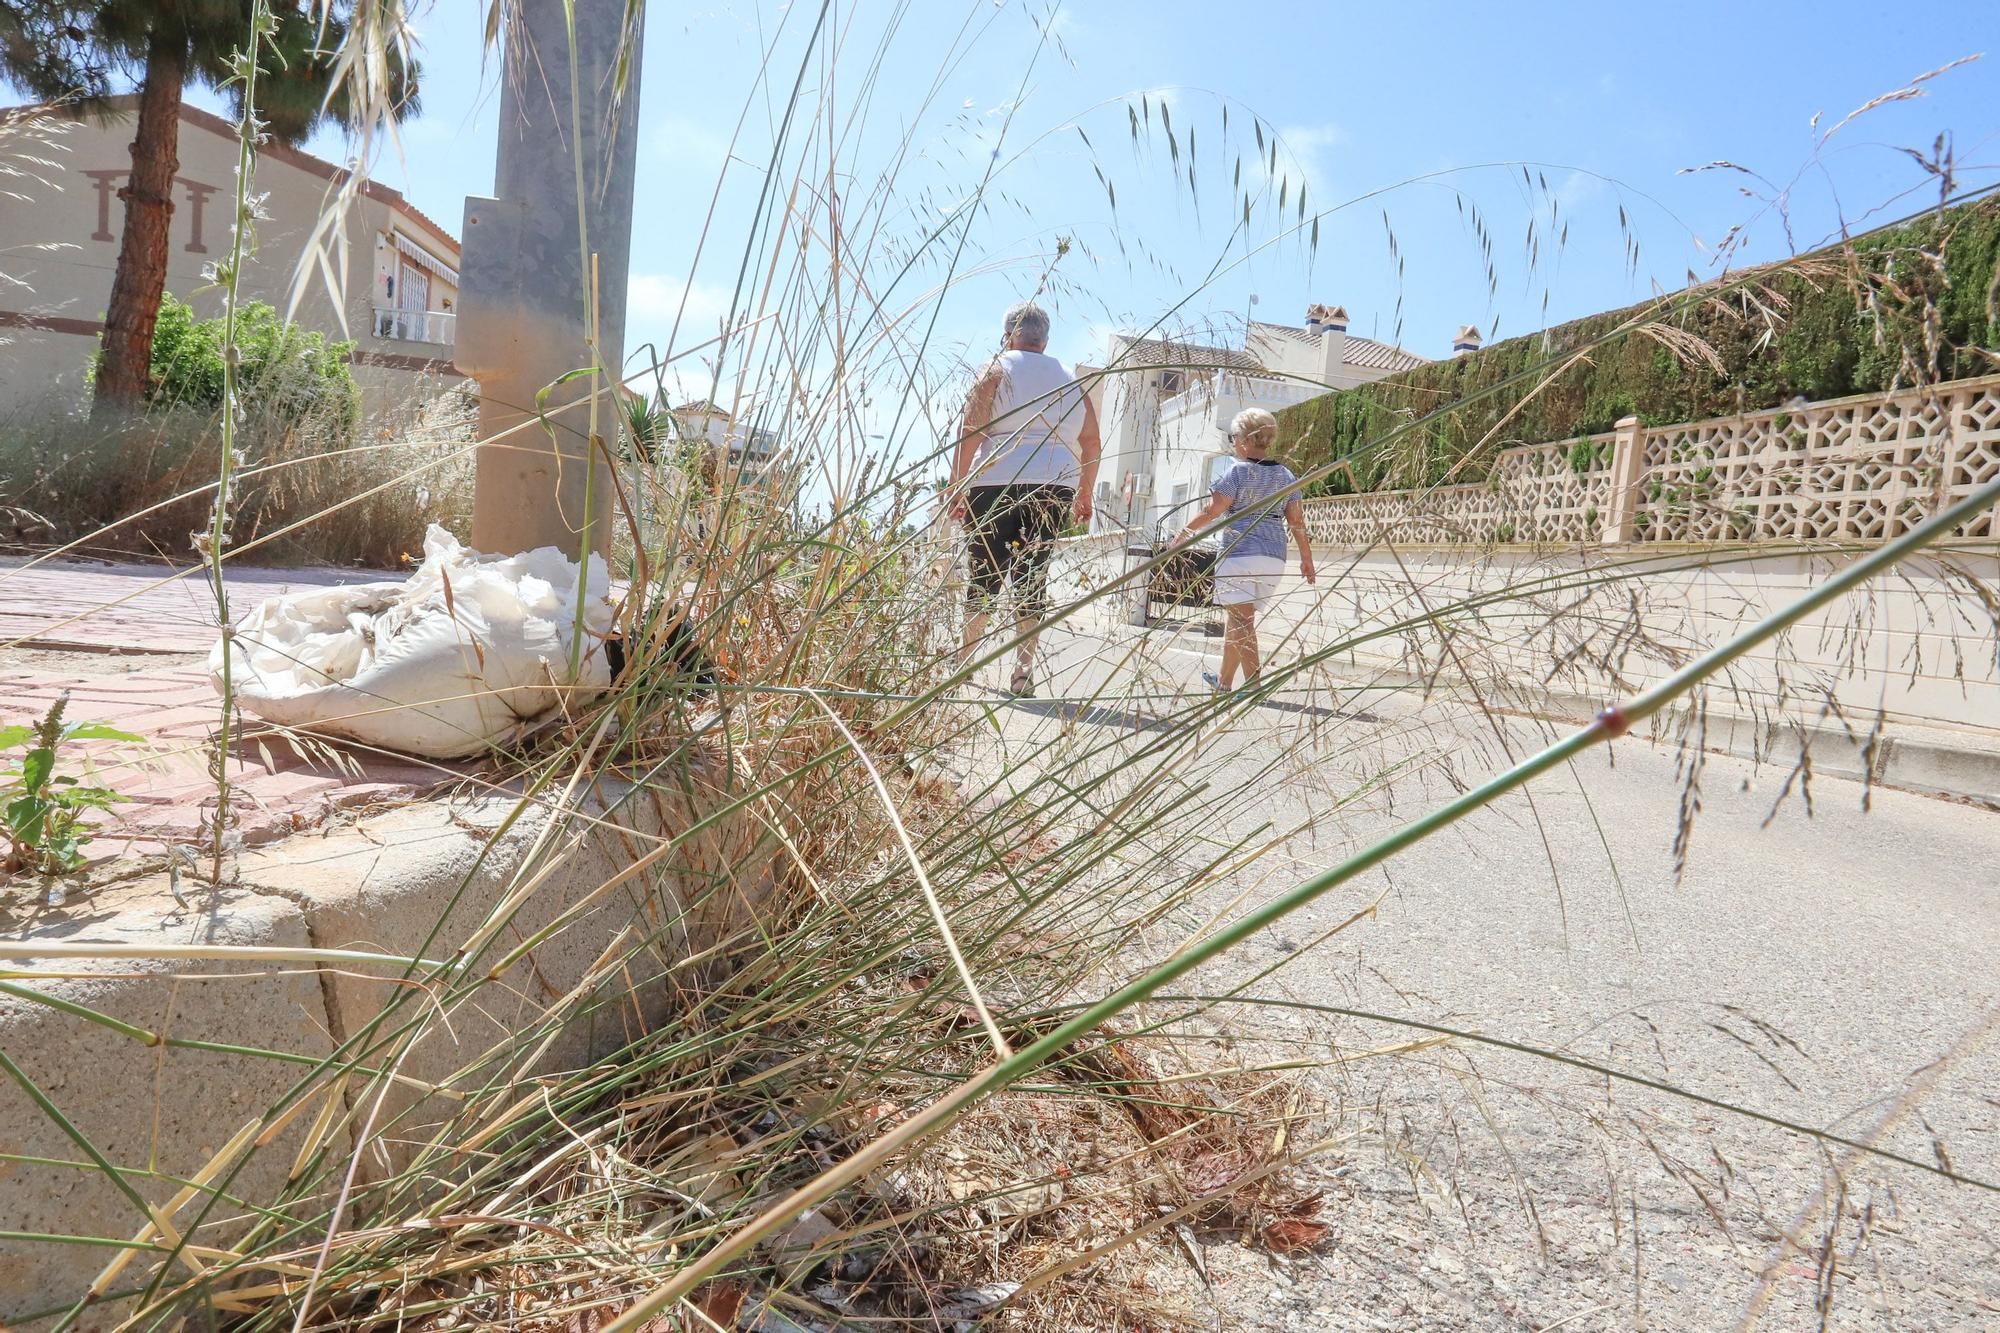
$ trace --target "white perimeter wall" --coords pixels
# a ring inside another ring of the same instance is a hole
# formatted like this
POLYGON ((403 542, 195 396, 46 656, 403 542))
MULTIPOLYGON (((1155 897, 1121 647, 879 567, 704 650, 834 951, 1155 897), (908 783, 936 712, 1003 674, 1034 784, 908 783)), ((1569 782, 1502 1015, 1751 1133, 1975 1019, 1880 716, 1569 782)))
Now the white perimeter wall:
MULTIPOLYGON (((1730 639, 1819 583, 1858 554, 1763 547, 1471 552, 1438 547, 1321 551, 1318 588, 1293 576, 1261 627, 1278 663, 1346 643, 1332 658, 1342 675, 1397 674, 1435 679, 1442 686, 1474 685, 1509 703, 1545 703, 1551 694, 1580 710, 1612 702, 1654 682, 1696 654, 1730 639)), ((1780 639, 1740 660, 1709 696, 1714 718, 1852 730, 1864 739, 1880 715, 1890 727, 1959 733, 1959 740, 1989 745, 2000 726, 2000 669, 1996 669, 1995 609, 1984 600, 2000 582, 2000 544, 1979 541, 1917 557, 1871 587, 1814 613, 1780 639), (1846 715, 1827 713, 1830 697, 1846 715)), ((1123 568, 1119 545, 1100 541, 1067 543, 1054 588, 1067 597, 1114 580, 1123 568)), ((1107 598, 1096 624, 1118 620, 1124 601, 1107 598)))

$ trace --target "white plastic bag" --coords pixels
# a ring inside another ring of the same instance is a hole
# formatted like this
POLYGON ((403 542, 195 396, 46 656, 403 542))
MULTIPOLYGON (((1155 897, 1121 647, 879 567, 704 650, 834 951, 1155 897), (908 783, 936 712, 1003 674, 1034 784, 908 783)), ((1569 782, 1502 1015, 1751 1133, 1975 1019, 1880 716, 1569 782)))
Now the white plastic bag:
MULTIPOLYGON (((268 599, 239 622, 234 636, 233 687, 241 707, 272 722, 435 759, 466 757, 513 736, 557 707, 566 693, 571 708, 596 697, 610 685, 604 638, 612 624, 608 571, 601 556, 590 556, 579 679, 567 690, 576 614, 577 564, 553 546, 510 557, 483 556, 462 546, 443 528, 432 524, 424 542, 425 559, 409 580, 330 588, 268 599)), ((211 679, 220 692, 224 643, 218 642, 210 656, 211 679)))

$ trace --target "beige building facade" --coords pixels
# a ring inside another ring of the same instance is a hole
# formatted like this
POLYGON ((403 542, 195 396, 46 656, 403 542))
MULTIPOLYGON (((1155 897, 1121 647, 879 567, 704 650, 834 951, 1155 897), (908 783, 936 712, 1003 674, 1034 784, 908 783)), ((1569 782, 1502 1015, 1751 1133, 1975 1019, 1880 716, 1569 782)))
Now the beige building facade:
MULTIPOLYGON (((1211 482, 1233 457, 1227 428, 1237 412, 1252 408, 1271 411, 1425 365, 1427 358, 1393 345, 1350 334, 1345 309, 1316 303, 1308 307, 1304 326, 1247 321, 1242 348, 1229 348, 1113 333, 1104 369, 1089 368, 1105 447, 1092 528, 1099 532, 1125 531, 1144 539, 1157 528, 1181 524, 1208 497, 1211 482)), ((1455 354, 1478 347, 1478 332, 1466 327, 1452 344, 1455 354)))
MULTIPOLYGON (((129 177, 133 120, 130 97, 114 99, 109 114, 73 119, 31 107, 0 111, 0 153, 12 158, 0 199, 0 421, 87 408, 87 367, 98 346, 122 235, 124 205, 117 195, 129 177)), ((357 344, 350 360, 369 420, 390 420, 464 378, 452 365, 458 284, 459 241, 392 188, 365 182, 339 230, 333 268, 346 289, 337 296, 318 272, 307 283, 294 316, 302 327, 357 344)), ((209 112, 182 105, 166 289, 207 317, 220 313, 223 298, 207 277, 210 266, 227 257, 237 151, 234 126, 209 112)), ((253 187, 263 197, 255 255, 244 271, 241 293, 285 311, 291 299, 298 262, 348 174, 328 161, 273 143, 260 151, 253 187)))
POLYGON ((777 455, 777 439, 773 432, 738 420, 727 410, 708 400, 698 400, 670 409, 681 439, 701 439, 726 449, 729 463, 754 470, 768 466, 777 455))

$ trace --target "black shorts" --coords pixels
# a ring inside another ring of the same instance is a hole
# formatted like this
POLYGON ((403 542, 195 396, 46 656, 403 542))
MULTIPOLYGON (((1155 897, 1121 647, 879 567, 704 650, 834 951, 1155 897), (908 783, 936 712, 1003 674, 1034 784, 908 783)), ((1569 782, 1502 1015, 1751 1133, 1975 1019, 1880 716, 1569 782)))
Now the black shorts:
POLYGON ((1047 607, 1047 567, 1054 541, 1070 524, 1075 498, 1075 488, 1049 484, 1013 484, 972 488, 967 496, 970 513, 970 599, 975 610, 987 610, 1009 582, 1013 585, 1017 615, 1041 615, 1047 607))

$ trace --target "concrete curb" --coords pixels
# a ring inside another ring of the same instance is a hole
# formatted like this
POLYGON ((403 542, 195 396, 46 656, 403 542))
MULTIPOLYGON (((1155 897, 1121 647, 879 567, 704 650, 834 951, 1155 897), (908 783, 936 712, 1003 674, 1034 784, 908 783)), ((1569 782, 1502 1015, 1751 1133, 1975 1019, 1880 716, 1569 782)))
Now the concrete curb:
MULTIPOLYGON (((159 1173, 127 1178, 134 1192, 156 1207, 176 1193, 172 1178, 189 1177, 222 1150, 233 1133, 279 1099, 297 1076, 297 1065, 212 1052, 152 1047, 48 1007, 9 996, 0 1000, 0 1048, 116 1166, 159 1173)), ((310 972, 249 964, 226 969, 213 964, 149 961, 78 965, 67 960, 46 963, 47 970, 94 974, 29 986, 54 998, 94 1009, 151 1031, 320 1059, 330 1050, 318 983, 310 972), (236 979, 207 986, 187 978, 228 970, 236 979)), ((91 1238, 133 1238, 147 1222, 136 1205, 87 1162, 83 1150, 36 1106, 14 1079, 0 1080, 0 1145, 13 1157, 0 1166, 0 1229, 91 1238), (54 1167, 20 1157, 77 1164, 54 1167)), ((115 902, 86 901, 82 912, 26 932, 28 938, 305 948, 311 942, 305 915, 295 904, 239 890, 221 892, 199 912, 181 912, 157 878, 117 894, 115 902)), ((12 1325, 30 1312, 79 1298, 116 1254, 99 1246, 8 1241, 0 1249, 0 1311, 12 1325)), ((300 1131, 295 1130, 246 1163, 229 1188, 232 1199, 272 1199, 283 1189, 300 1131)), ((88 1329, 110 1328, 113 1312, 102 1308, 76 1326, 88 1329)), ((243 1208, 225 1201, 216 1215, 239 1218, 243 1208)), ((217 1228, 215 1240, 241 1231, 233 1225, 217 1228)))
MULTIPOLYGON (((1776 726, 1711 701, 1702 749, 1789 770, 1799 765, 1802 753, 1809 756, 1812 773, 1955 799, 2000 805, 2000 751, 1968 743, 1948 730, 1893 723, 1884 725, 1879 735, 1870 735, 1871 719, 1857 718, 1853 732, 1831 720, 1808 725, 1790 719, 1776 726)), ((1567 693, 1545 691, 1532 694, 1520 691, 1517 710, 1549 721, 1580 723, 1592 719, 1604 704, 1567 693)), ((1672 744, 1678 716, 1654 722, 1642 735, 1658 744, 1672 744)))
MULTIPOLYGON (((1858 719, 1855 734, 1831 721, 1809 725, 1790 720, 1774 725, 1711 701, 1700 745, 1705 752, 1733 756, 1787 771, 1799 765, 1801 753, 1809 755, 1812 773, 1955 799, 2000 805, 2000 750, 1968 745, 1945 730, 1890 723, 1877 737, 1867 734, 1868 719, 1858 719)), ((1509 686, 1488 696, 1496 711, 1564 725, 1582 725, 1594 719, 1607 701, 1562 692, 1509 686)), ((1684 711, 1659 718, 1632 733, 1637 739, 1664 746, 1676 745, 1684 711)), ((1424 681, 1409 673, 1379 667, 1367 677, 1373 682, 1391 681, 1404 686, 1420 686, 1424 681)))
MULTIPOLYGON (((1977 744, 1949 729, 1890 723, 1876 736, 1868 735, 1869 718, 1856 719, 1854 732, 1832 721, 1808 725, 1789 720, 1775 727, 1741 712, 1711 702, 1702 749, 1791 770, 1804 750, 1810 755, 1812 773, 2000 807, 2000 749, 1977 744)), ((1487 696, 1496 711, 1567 725, 1588 723, 1606 702, 1564 692, 1510 685, 1487 696)), ((1413 688, 1436 683, 1386 664, 1328 662, 1323 669, 1348 679, 1413 688)), ((1191 636, 1176 650, 1219 659, 1220 639, 1191 636)), ((1633 734, 1657 744, 1675 744, 1668 719, 1633 734)), ((1110 628, 1130 637, 1153 632, 1121 625, 1110 628)))
MULTIPOLYGON (((130 882, 9 924, 13 939, 139 945, 210 944, 416 953, 441 921, 427 956, 448 955, 559 851, 562 859, 527 893, 481 963, 487 966, 569 908, 587 904, 583 914, 441 1022, 432 1000, 397 983, 401 967, 382 963, 49 958, 10 961, 30 989, 166 1036, 283 1053, 293 1059, 153 1045, 33 1001, 0 996, 0 1048, 156 1210, 329 1055, 403 998, 380 1035, 409 1025, 412 1039, 370 1058, 410 1079, 387 1086, 356 1073, 334 1082, 250 1152, 232 1181, 195 1240, 225 1246, 296 1177, 335 1182, 365 1137, 358 1178, 375 1179, 402 1165, 458 1111, 461 1093, 587 1064, 642 1034, 692 982, 687 963, 771 898, 776 873, 768 836, 751 817, 730 816, 607 891, 601 887, 727 799, 728 784, 695 781, 691 794, 599 784, 591 799, 555 830, 538 809, 480 850, 517 802, 507 795, 403 807, 334 833, 303 835, 244 854, 238 881, 218 892, 183 885, 179 903, 163 875, 130 882), (537 1029, 538 1016, 565 996, 567 1020, 537 1029), (310 1136, 326 1148, 322 1163, 301 1156, 310 1136), (653 938, 642 942, 627 927, 647 921, 653 938)), ((148 1219, 12 1079, 0 1075, 0 1191, 0 1229, 96 1239, 136 1237, 148 1219)), ((13 1328, 24 1315, 77 1300, 120 1251, 101 1245, 8 1241, 0 1250, 0 1316, 13 1328)), ((133 1286, 152 1267, 142 1251, 110 1289, 133 1286)), ((118 1321, 115 1301, 72 1327, 106 1329, 118 1321)), ((199 1193, 172 1216, 186 1227, 209 1197, 199 1193)))

